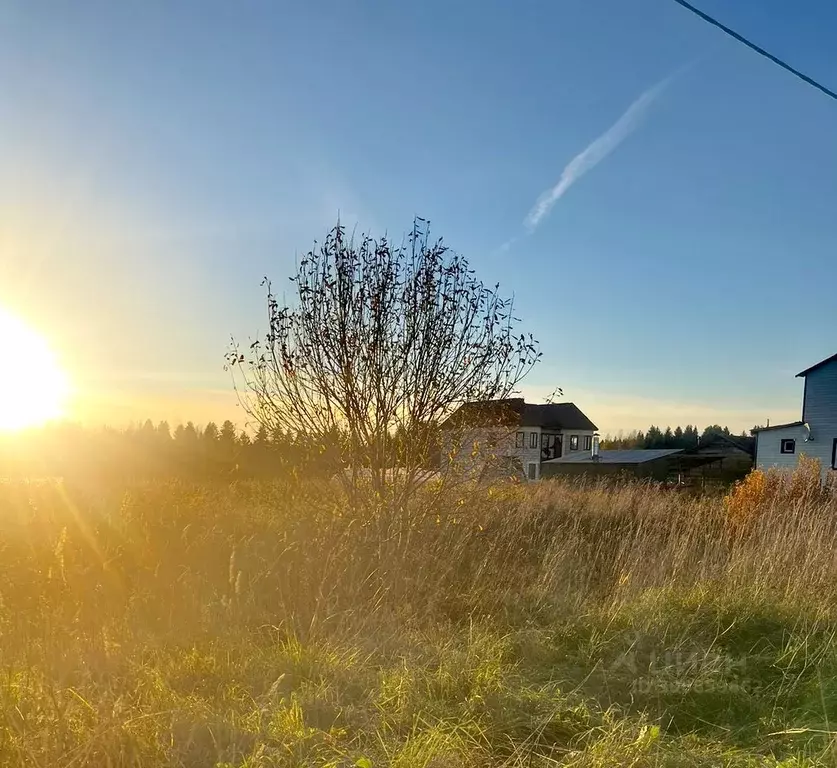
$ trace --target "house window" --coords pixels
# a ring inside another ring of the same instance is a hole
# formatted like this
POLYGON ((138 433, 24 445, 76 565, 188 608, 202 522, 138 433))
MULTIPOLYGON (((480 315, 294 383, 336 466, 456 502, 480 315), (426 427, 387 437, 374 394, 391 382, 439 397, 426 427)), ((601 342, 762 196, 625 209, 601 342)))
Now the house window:
POLYGON ((533 481, 538 480, 538 464, 533 462, 527 464, 527 476, 528 480, 533 481))
POLYGON ((583 450, 588 451, 592 450, 592 436, 586 435, 584 438, 583 446, 583 450))
POLYGON ((537 448, 539 441, 539 433, 533 431, 530 435, 530 448, 537 448))
POLYGON ((574 435, 570 437, 570 451, 577 451, 579 447, 579 435, 574 435))
POLYGON ((795 454, 795 439, 781 439, 780 446, 780 452, 783 454, 795 454))
POLYGON ((515 440, 515 448, 523 448, 524 446, 525 433, 521 431, 516 433, 515 440))
POLYGON ((558 445, 557 436, 553 434, 548 434, 542 433, 541 438, 541 456, 542 460, 549 460, 557 457, 556 452, 556 445, 558 445))

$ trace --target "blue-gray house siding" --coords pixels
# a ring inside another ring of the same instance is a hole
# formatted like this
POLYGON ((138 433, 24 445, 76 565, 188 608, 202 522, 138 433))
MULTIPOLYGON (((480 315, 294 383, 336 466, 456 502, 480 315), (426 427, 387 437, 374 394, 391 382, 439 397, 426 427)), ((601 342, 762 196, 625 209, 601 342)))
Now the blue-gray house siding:
POLYGON ((756 434, 757 442, 756 464, 758 468, 780 467, 789 468, 797 465, 800 454, 820 460, 824 472, 834 468, 837 445, 837 356, 823 361, 797 375, 805 379, 801 422, 760 431, 756 434), (795 450, 793 454, 781 453, 781 443, 783 439, 795 439, 795 450))
POLYGON ((833 468, 834 441, 837 440, 837 359, 809 371, 805 377, 805 385, 803 401, 803 421, 809 425, 811 432, 811 439, 805 446, 805 454, 819 458, 824 467, 833 468))

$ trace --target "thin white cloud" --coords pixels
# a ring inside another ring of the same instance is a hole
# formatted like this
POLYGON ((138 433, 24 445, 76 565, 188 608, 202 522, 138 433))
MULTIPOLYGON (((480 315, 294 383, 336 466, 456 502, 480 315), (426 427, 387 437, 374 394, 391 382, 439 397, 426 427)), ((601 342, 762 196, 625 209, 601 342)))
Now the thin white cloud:
POLYGON ((508 252, 511 247, 521 238, 519 237, 512 237, 501 244, 497 250, 498 253, 503 253, 508 252))
POLYGON ((592 169, 620 145, 640 124, 648 108, 666 87, 673 77, 669 76, 645 91, 632 103, 621 117, 603 134, 596 139, 566 165, 557 183, 542 193, 526 217, 524 224, 528 231, 532 232, 550 211, 554 205, 576 181, 592 169))

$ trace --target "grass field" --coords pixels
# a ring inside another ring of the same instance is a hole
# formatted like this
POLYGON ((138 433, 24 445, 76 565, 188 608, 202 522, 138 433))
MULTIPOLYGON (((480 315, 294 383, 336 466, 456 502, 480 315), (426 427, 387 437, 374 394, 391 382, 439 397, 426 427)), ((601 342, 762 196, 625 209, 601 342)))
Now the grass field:
POLYGON ((54 482, 0 484, 0 766, 401 766, 793 766, 837 764, 832 734, 837 732, 837 506, 803 470, 795 479, 755 478, 726 503, 720 496, 697 498, 643 486, 576 486, 557 483, 475 489, 397 511, 371 506, 351 514, 331 489, 310 484, 243 484, 213 487, 172 483, 93 491, 54 482))

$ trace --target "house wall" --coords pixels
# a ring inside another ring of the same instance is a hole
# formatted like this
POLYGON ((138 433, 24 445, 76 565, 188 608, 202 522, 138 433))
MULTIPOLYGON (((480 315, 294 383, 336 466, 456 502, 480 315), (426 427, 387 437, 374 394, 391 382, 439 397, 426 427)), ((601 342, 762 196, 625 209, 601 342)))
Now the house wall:
POLYGON ((837 360, 807 374, 805 384, 802 419, 810 425, 810 441, 804 441, 806 432, 803 426, 757 432, 756 466, 760 469, 774 467, 790 469, 796 467, 801 454, 819 460, 824 474, 832 468, 833 441, 837 436, 837 360), (782 438, 795 438, 797 442, 795 454, 780 454, 780 442, 782 438))
POLYGON ((804 444, 804 452, 809 456, 819 459, 825 471, 832 468, 832 458, 833 442, 837 435, 837 361, 833 361, 812 372, 806 377, 803 410, 803 421, 807 422, 811 429, 811 440, 804 444))
MULTIPOLYGON (((810 456, 816 455, 811 449, 821 447, 813 442, 804 443, 805 431, 801 425, 798 426, 756 432, 756 468, 764 470, 774 467, 782 469, 791 469, 796 467, 801 453, 810 456), (792 454, 781 454, 781 439, 796 439, 796 452, 792 454)), ((830 440, 828 461, 824 463, 824 467, 830 467, 830 440)))
MULTIPOLYGON (((540 478, 542 465, 541 456, 541 435, 544 430, 540 427, 527 426, 514 429, 510 428, 497 428, 471 429, 455 436, 460 444, 458 452, 451 458, 454 443, 449 436, 444 436, 442 443, 442 460, 456 464, 462 469, 474 471, 482 469, 486 463, 496 457, 514 457, 520 460, 524 473, 528 475, 528 464, 533 463, 538 464, 537 477, 540 478), (516 432, 524 432, 524 447, 516 448, 516 432), (537 434, 537 447, 531 447, 531 433, 537 434)), ((587 430, 558 431, 562 441, 562 455, 570 455, 571 436, 577 435, 579 439, 578 452, 584 452, 584 436, 592 437, 595 432, 587 430)), ((554 430, 545 430, 554 435, 554 430)))
POLYGON ((515 448, 515 435, 511 435, 511 443, 508 449, 509 453, 507 455, 518 457, 523 465, 524 472, 528 474, 528 463, 534 463, 538 464, 537 477, 540 477, 541 452, 540 443, 542 429, 539 427, 522 427, 515 431, 520 431, 524 432, 524 448, 515 448), (537 434, 537 447, 531 448, 531 433, 537 434))
POLYGON ((486 464, 498 457, 515 457, 519 459, 525 474, 528 462, 540 464, 540 427, 528 427, 517 429, 505 428, 476 428, 456 433, 455 439, 459 444, 459 450, 454 453, 455 445, 451 435, 443 435, 442 456, 443 460, 457 465, 463 470, 482 471, 486 464), (524 431, 524 446, 518 449, 515 444, 517 431, 524 431), (532 432, 537 434, 537 447, 530 447, 532 432))
MULTIPOLYGON (((528 463, 538 463, 538 477, 541 477, 543 466, 541 448, 541 433, 557 434, 554 430, 545 430, 540 427, 521 427, 518 431, 524 431, 524 449, 518 449, 514 448, 514 435, 512 435, 508 454, 504 454, 518 457, 523 465, 524 472, 528 472, 528 463), (531 448, 531 440, 530 436, 534 431, 538 436, 538 443, 536 448, 531 448)), ((562 455, 565 456, 575 452, 570 451, 571 436, 578 436, 579 440, 578 452, 584 452, 584 438, 588 435, 591 439, 595 432, 588 430, 558 430, 562 443, 562 455)))
POLYGON ((465 464, 494 455, 506 455, 509 430, 505 428, 472 428, 460 431, 443 432, 442 445, 442 454, 443 460, 458 464, 465 464))
MULTIPOLYGON (((592 437, 595 433, 589 430, 564 430, 559 433, 562 435, 562 443, 563 447, 562 456, 567 456, 576 453, 570 450, 571 438, 573 436, 578 436, 578 452, 585 452, 584 444, 584 437, 589 436, 592 441, 592 437)), ((591 451, 587 448, 587 452, 591 451)))

